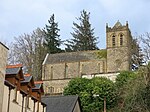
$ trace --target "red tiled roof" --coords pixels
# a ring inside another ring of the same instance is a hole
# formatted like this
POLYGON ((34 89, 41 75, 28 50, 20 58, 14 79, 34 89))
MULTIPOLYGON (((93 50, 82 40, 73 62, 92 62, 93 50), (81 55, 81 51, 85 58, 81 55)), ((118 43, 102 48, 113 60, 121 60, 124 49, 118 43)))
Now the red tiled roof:
POLYGON ((44 82, 42 81, 34 81, 35 84, 42 84, 44 82))
POLYGON ((24 76, 31 76, 31 74, 24 74, 24 76))
POLYGON ((18 68, 24 66, 21 64, 18 64, 14 65, 7 65, 6 68, 18 68))

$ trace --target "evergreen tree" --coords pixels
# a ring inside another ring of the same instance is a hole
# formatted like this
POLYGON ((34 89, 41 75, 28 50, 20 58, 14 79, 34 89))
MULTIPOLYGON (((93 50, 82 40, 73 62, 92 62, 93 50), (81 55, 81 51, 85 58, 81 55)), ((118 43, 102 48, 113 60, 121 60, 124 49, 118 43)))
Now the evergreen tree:
POLYGON ((73 37, 73 39, 69 40, 67 40, 67 42, 66 47, 67 45, 66 51, 81 51, 94 50, 99 48, 96 46, 97 42, 97 37, 94 36, 94 28, 91 28, 91 25, 89 21, 90 15, 90 13, 87 13, 84 9, 81 13, 81 16, 78 18, 76 19, 81 22, 78 24, 74 22, 73 23, 74 27, 73 28, 74 32, 72 33, 71 33, 73 37))
POLYGON ((56 23, 54 17, 55 19, 54 15, 54 13, 50 18, 50 20, 48 20, 49 25, 46 25, 45 34, 46 34, 45 41, 45 45, 47 49, 48 53, 54 54, 55 53, 61 52, 61 49, 59 48, 61 44, 61 40, 59 38, 60 35, 57 33, 61 30, 58 28, 58 23, 56 23))

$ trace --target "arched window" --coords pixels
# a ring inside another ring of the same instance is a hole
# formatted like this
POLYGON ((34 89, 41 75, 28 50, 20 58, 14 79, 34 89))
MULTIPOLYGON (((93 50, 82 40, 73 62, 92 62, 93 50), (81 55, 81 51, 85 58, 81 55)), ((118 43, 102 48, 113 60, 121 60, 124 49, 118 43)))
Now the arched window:
POLYGON ((48 93, 54 93, 54 87, 50 86, 52 87, 48 87, 48 93))
POLYGON ((64 78, 68 78, 68 66, 65 62, 65 69, 64 74, 64 78))
POLYGON ((116 42, 115 44, 115 36, 113 34, 112 39, 112 46, 115 46, 116 42))
POLYGON ((53 79, 53 66, 51 66, 50 78, 51 79, 53 79))
POLYGON ((121 33, 120 38, 120 46, 124 45, 123 44, 123 35, 121 33))

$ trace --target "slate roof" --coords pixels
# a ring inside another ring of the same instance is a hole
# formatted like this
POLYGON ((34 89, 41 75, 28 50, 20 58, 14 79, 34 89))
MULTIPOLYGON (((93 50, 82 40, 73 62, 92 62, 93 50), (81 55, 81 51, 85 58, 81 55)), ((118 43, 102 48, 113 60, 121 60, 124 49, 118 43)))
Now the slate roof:
POLYGON ((7 75, 12 74, 18 74, 19 72, 22 68, 22 64, 17 64, 15 65, 7 65, 6 68, 6 74, 9 74, 7 75))
POLYGON ((19 72, 21 68, 19 67, 15 68, 6 68, 6 74, 18 74, 18 72, 19 72))
POLYGON ((33 91, 41 90, 41 91, 44 95, 43 83, 40 82, 42 81, 37 81, 33 84, 35 84, 35 86, 36 87, 32 88, 32 92, 33 91))
POLYGON ((33 76, 24 76, 24 80, 22 81, 21 82, 21 83, 30 82, 30 80, 31 80, 33 76))
POLYGON ((40 84, 35 84, 35 87, 31 89, 40 89, 42 85, 40 84))
POLYGON ((73 112, 75 106, 77 102, 78 100, 79 102, 78 98, 79 100, 78 96, 44 96, 46 97, 42 97, 42 102, 43 102, 47 105, 46 110, 46 112, 73 112))
POLYGON ((61 53, 53 54, 49 54, 48 57, 46 57, 43 64, 53 64, 57 63, 72 62, 84 61, 93 60, 98 60, 97 56, 94 54, 99 50, 94 50, 90 51, 86 51, 72 52, 61 53))

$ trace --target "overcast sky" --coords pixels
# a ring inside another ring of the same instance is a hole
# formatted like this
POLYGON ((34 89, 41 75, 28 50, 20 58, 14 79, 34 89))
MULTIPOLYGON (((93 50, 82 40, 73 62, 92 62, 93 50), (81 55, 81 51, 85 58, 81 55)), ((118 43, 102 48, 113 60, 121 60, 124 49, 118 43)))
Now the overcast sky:
POLYGON ((146 32, 150 32, 150 0, 0 0, 0 39, 2 42, 6 42, 7 44, 14 40, 14 37, 17 37, 22 34, 26 33, 30 33, 37 28, 37 27, 42 28, 47 24, 47 21, 54 12, 55 16, 55 19, 59 26, 60 30, 59 35, 60 33, 60 38, 63 40, 67 39, 72 38, 70 32, 72 32, 72 26, 73 21, 78 22, 75 18, 80 16, 80 12, 84 9, 89 12, 91 13, 90 16, 90 21, 92 25, 93 28, 95 28, 95 36, 99 37, 98 41, 99 41, 98 47, 103 48, 105 48, 105 39, 106 35, 105 31, 106 23, 110 24, 109 25, 109 26, 113 26, 118 20, 124 25, 127 20, 129 23, 129 25, 133 36, 137 32, 138 34, 142 34, 146 32))

